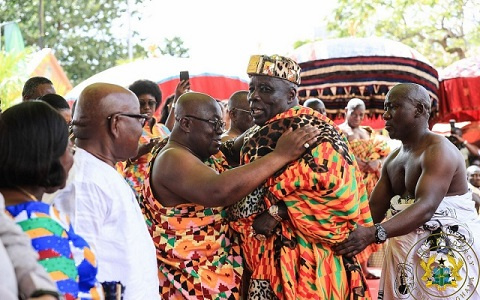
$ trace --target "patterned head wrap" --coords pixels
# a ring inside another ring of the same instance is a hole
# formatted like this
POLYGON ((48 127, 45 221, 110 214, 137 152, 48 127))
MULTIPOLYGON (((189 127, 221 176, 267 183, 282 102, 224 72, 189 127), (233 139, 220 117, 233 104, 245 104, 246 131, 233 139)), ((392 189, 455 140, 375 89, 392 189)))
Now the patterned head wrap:
POLYGON ((298 85, 300 84, 300 74, 301 68, 296 62, 289 58, 277 55, 268 56, 266 55, 252 55, 250 59, 249 64, 247 70, 247 75, 262 75, 275 77, 290 81, 298 85))

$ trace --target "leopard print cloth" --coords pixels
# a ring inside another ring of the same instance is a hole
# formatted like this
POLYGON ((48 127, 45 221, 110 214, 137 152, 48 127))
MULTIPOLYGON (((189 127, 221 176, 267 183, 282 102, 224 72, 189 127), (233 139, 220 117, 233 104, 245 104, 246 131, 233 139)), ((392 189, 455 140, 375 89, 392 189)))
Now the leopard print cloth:
MULTIPOLYGON (((336 151, 340 153, 351 166, 353 163, 353 159, 349 154, 348 148, 346 140, 333 125, 324 120, 312 115, 299 115, 289 118, 284 118, 276 120, 263 126, 254 126, 246 132, 241 156, 242 158, 241 164, 245 164, 245 157, 249 157, 251 162, 273 151, 280 136, 290 127, 294 130, 308 124, 320 128, 321 132, 312 148, 316 147, 319 143, 330 143, 336 151)), ((274 203, 278 202, 273 195, 266 193, 267 189, 262 184, 250 194, 229 208, 229 216, 230 220, 237 220, 243 218, 248 218, 249 216, 263 212, 266 208, 263 197, 266 196, 274 203)), ((327 160, 322 164, 316 164, 310 151, 306 151, 304 155, 301 159, 305 160, 313 171, 320 173, 327 171, 327 160)), ((273 176, 277 177, 285 171, 286 166, 276 172, 273 176)))

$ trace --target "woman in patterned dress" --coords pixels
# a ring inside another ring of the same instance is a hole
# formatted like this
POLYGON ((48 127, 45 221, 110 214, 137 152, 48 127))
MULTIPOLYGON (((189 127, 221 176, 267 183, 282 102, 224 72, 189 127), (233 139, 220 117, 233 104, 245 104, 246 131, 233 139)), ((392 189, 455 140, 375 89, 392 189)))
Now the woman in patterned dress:
POLYGON ((38 261, 47 271, 56 284, 65 299, 103 299, 103 291, 96 279, 97 267, 95 256, 86 242, 82 237, 76 235, 67 217, 60 214, 54 207, 39 201, 44 193, 51 193, 65 186, 67 175, 73 164, 73 149, 68 137, 68 127, 63 117, 49 105, 41 101, 29 101, 14 106, 6 110, 0 118, 0 192, 5 197, 6 211, 29 236, 33 247, 39 255, 38 261))

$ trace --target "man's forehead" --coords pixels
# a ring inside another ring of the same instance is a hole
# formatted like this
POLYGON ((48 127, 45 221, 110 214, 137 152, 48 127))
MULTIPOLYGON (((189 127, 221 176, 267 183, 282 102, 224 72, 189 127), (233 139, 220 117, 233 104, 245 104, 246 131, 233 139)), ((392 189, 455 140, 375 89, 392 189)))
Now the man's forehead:
POLYGON ((255 84, 275 84, 279 83, 280 84, 287 84, 287 82, 286 80, 274 77, 262 75, 251 75, 250 78, 250 85, 255 84))

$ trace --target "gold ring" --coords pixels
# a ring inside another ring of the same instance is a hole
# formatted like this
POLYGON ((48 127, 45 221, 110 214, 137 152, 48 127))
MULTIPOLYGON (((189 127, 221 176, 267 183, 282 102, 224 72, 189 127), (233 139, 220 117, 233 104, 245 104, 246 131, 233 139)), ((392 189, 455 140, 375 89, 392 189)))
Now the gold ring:
POLYGON ((310 146, 309 143, 305 143, 304 146, 307 150, 310 146))

